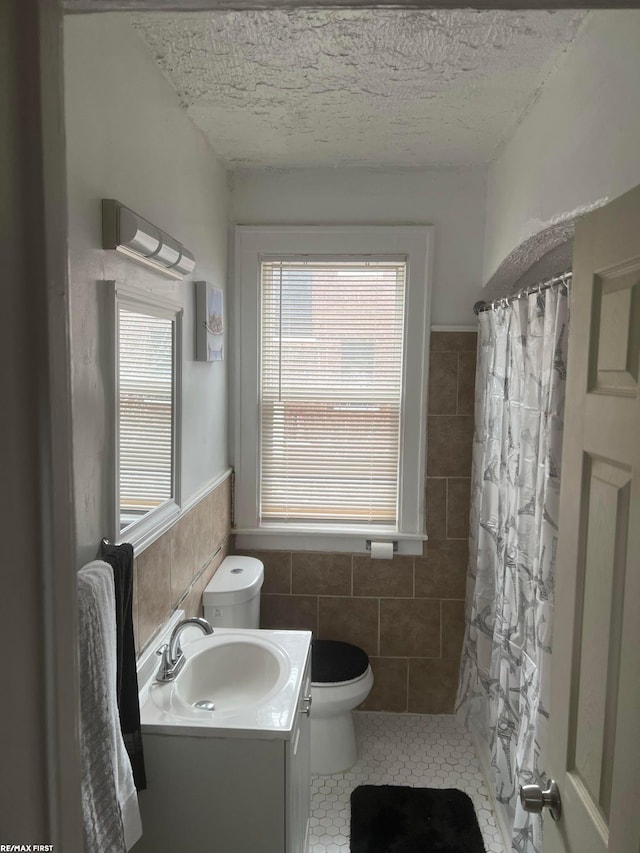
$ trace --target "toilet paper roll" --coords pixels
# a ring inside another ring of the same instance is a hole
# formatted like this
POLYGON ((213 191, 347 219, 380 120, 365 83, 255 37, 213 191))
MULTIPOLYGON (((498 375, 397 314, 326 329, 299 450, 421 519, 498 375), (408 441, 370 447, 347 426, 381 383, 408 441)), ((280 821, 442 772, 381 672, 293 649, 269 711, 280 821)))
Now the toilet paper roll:
POLYGON ((371 541, 371 559, 393 559, 393 542, 389 542, 371 541))

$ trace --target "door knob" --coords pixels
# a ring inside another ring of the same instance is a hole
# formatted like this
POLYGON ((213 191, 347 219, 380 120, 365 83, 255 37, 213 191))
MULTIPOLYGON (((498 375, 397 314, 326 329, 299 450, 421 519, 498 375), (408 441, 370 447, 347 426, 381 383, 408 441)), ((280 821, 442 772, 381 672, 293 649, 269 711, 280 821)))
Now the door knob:
POLYGON ((561 800, 558 786, 554 780, 550 780, 548 790, 542 790, 541 786, 535 784, 520 786, 519 792, 520 802, 524 810, 533 813, 541 813, 544 808, 549 808, 552 819, 555 821, 559 820, 561 813, 561 800))

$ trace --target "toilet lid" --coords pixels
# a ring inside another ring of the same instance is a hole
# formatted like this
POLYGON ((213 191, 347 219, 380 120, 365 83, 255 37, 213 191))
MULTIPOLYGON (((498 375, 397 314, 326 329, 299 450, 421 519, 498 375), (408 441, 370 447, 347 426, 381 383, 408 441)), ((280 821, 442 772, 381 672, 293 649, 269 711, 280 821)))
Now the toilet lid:
POLYGON ((368 655, 359 647, 349 643, 331 640, 317 640, 313 639, 311 645, 311 681, 317 683, 337 683, 356 679, 366 671, 369 664, 368 655))

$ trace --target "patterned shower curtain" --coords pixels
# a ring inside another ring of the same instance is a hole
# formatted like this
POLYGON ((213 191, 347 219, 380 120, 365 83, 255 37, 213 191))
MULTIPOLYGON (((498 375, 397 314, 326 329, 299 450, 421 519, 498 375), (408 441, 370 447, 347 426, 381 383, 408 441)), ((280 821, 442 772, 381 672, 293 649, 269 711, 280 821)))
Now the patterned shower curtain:
POLYGON ((542 818, 524 812, 518 802, 519 785, 543 782, 540 763, 548 722, 550 665, 557 538, 568 324, 567 286, 562 284, 480 313, 471 497, 470 563, 466 601, 466 630, 457 703, 470 728, 489 745, 497 799, 505 804, 513 821, 512 853, 541 853, 542 818))

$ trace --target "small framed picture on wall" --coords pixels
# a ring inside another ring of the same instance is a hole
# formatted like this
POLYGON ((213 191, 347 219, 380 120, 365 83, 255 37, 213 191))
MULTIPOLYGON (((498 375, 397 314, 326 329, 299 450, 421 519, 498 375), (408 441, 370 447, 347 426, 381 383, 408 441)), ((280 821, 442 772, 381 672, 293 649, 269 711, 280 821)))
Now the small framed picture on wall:
POLYGON ((223 295, 222 289, 208 282, 202 281, 196 281, 196 360, 209 362, 222 361, 224 357, 224 318, 223 295))

